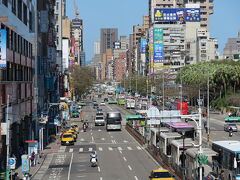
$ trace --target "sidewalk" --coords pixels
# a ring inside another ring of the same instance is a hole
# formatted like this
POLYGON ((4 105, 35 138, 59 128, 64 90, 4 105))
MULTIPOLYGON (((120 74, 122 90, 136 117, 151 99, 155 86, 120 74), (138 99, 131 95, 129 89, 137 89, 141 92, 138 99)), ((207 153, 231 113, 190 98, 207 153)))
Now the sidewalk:
MULTIPOLYGON (((41 154, 41 158, 39 157, 38 161, 35 166, 30 166, 30 170, 29 174, 31 175, 31 180, 39 170, 43 164, 45 160, 46 159, 48 154, 52 154, 57 153, 60 147, 60 139, 58 138, 53 142, 52 142, 45 147, 45 149, 39 154, 41 154)), ((22 173, 22 166, 20 165, 17 169, 13 171, 13 174, 17 172, 20 178, 23 178, 24 177, 22 173)), ((56 136, 59 137, 59 135, 56 136)))

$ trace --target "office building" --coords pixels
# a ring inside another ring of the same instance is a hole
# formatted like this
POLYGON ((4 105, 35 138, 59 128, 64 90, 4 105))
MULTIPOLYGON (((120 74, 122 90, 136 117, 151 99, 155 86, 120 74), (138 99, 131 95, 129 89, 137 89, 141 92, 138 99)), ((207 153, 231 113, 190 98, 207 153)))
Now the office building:
POLYGON ((103 28, 105 29, 101 29, 100 34, 100 52, 101 54, 106 53, 106 50, 109 49, 113 49, 114 47, 114 41, 115 43, 118 39, 118 29, 116 28, 103 28))
POLYGON ((229 38, 227 42, 223 51, 223 55, 225 59, 240 59, 239 56, 240 58, 240 30, 238 33, 238 37, 234 38, 229 38))
POLYGON ((100 54, 100 40, 96 40, 94 43, 94 54, 100 54))

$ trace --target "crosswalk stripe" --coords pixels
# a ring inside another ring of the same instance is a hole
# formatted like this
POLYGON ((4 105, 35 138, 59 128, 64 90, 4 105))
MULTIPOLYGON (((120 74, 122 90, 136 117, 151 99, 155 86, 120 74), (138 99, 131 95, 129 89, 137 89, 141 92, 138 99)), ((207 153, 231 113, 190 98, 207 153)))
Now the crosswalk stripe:
POLYGON ((138 150, 142 150, 142 148, 138 146, 137 147, 138 150))
POLYGON ((131 147, 127 147, 128 150, 132 150, 132 148, 131 147))
POLYGON ((102 147, 99 147, 99 151, 103 151, 102 147))
POLYGON ((93 151, 93 148, 89 148, 89 151, 93 151))
POLYGON ((79 148, 79 152, 83 152, 83 148, 79 148))
POLYGON ((80 141, 84 141, 83 137, 82 139, 81 137, 80 141))
POLYGON ((122 151, 122 148, 120 147, 117 148, 119 149, 117 150, 122 151))
POLYGON ((113 149, 112 147, 108 147, 108 148, 111 152, 113 149))
POLYGON ((73 152, 73 148, 72 148, 68 150, 70 151, 68 152, 73 152))

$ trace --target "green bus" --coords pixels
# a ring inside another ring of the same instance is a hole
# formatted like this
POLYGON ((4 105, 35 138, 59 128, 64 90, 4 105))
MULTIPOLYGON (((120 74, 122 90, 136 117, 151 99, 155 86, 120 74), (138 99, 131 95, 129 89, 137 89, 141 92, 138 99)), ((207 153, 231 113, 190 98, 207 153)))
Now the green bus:
POLYGON ((125 99, 123 98, 119 98, 118 101, 118 105, 125 105, 125 99))

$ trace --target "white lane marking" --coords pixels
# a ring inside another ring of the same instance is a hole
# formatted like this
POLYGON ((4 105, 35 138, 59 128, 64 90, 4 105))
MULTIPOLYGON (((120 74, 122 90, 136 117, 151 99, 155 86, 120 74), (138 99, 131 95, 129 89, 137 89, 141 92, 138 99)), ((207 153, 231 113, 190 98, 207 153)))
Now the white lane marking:
POLYGON ((138 151, 139 150, 141 150, 143 149, 139 146, 137 146, 138 151))
POLYGON ((92 135, 92 142, 94 142, 94 137, 92 135))
POLYGON ((113 138, 113 136, 109 136, 112 138, 113 138))
POLYGON ((125 140, 122 142, 127 143, 129 142, 125 140))
POLYGON ((79 169, 77 170, 81 172, 86 171, 86 169, 79 169))
POLYGON ((122 155, 122 151, 118 151, 121 153, 122 155))
POLYGON ((101 130, 102 129, 98 129, 99 133, 101 130))
POLYGON ((99 147, 99 151, 103 151, 103 148, 101 147, 99 147))
POLYGON ((89 148, 89 151, 93 151, 93 148, 89 148))
POLYGON ((128 167, 132 172, 132 169, 130 165, 128 165, 128 167))
POLYGON ((68 152, 73 152, 73 148, 72 148, 68 150, 70 151, 68 152))
POLYGON ((85 175, 80 175, 82 176, 76 176, 79 178, 83 178, 87 176, 85 175))
POLYGON ((126 161, 128 160, 124 157, 123 156, 124 161, 126 161))
POLYGON ((79 152, 83 152, 83 148, 79 148, 79 152))
POLYGON ((104 139, 106 138, 101 138, 102 141, 106 140, 104 139))
POLYGON ((99 166, 98 165, 98 170, 100 173, 101 170, 99 166))
POLYGON ((103 180, 102 176, 101 178, 100 176, 100 180, 103 180))
POLYGON ((132 148, 131 147, 127 147, 128 150, 132 150, 132 148))
POLYGON ((82 139, 81 137, 80 141, 84 141, 83 137, 82 139))
POLYGON ((108 147, 108 148, 111 152, 113 149, 112 147, 108 147))
POLYGON ((68 180, 70 180, 70 176, 72 164, 73 158, 73 152, 71 158, 71 159, 69 167, 68 176, 68 180))
POLYGON ((137 176, 134 176, 135 180, 138 180, 137 176))
POLYGON ((122 148, 120 147, 117 148, 119 149, 117 150, 122 151, 122 148))
POLYGON ((93 134, 92 132, 91 135, 93 134))

